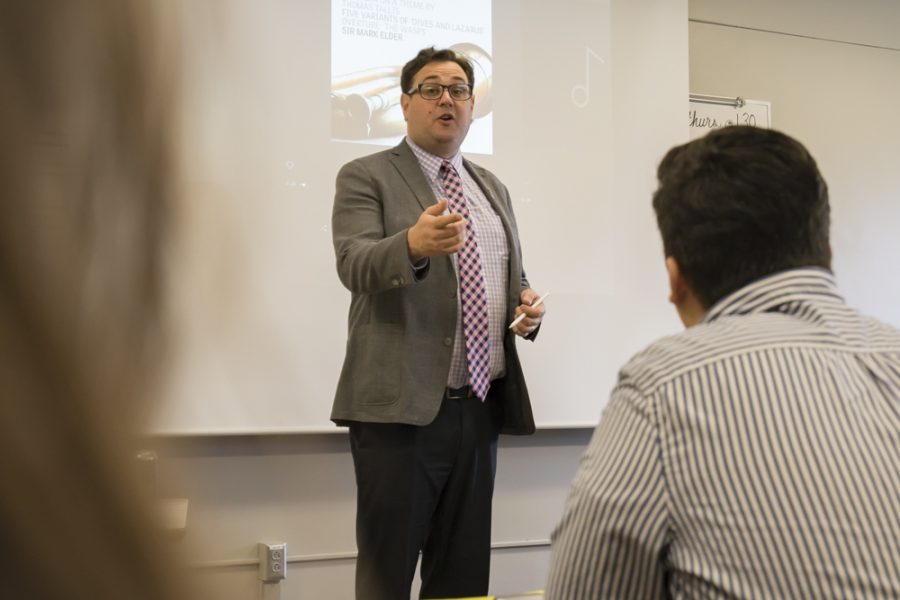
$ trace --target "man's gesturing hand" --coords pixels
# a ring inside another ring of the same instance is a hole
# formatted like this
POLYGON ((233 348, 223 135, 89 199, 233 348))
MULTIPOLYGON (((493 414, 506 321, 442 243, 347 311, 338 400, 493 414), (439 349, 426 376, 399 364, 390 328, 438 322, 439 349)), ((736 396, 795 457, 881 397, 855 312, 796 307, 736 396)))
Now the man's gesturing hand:
POLYGON ((437 203, 427 208, 420 216, 415 225, 408 230, 407 236, 409 257, 411 262, 415 263, 426 257, 448 255, 458 251, 463 246, 465 239, 465 228, 466 222, 459 213, 443 214, 448 202, 445 198, 437 203))

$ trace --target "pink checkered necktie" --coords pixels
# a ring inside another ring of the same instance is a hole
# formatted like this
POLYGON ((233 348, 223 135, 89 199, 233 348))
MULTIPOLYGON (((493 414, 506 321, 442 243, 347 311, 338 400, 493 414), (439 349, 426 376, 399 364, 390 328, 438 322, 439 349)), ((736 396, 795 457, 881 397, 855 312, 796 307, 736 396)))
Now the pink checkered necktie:
POLYGON ((441 165, 439 173, 442 179, 444 191, 448 199, 449 211, 461 214, 466 221, 466 239, 464 245, 457 253, 463 325, 470 384, 475 394, 481 399, 485 400, 490 384, 490 351, 488 323, 487 297, 477 238, 468 210, 461 180, 459 174, 450 162, 445 160, 441 165))

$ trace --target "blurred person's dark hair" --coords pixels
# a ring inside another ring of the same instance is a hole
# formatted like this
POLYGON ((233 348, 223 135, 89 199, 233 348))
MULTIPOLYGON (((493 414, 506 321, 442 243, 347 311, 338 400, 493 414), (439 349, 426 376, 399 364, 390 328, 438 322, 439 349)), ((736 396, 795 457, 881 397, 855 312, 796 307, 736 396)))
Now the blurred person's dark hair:
POLYGON ((830 268, 829 208, 827 187, 812 157, 801 143, 778 131, 746 126, 732 126, 712 131, 703 137, 670 150, 658 167, 659 186, 653 201, 666 255, 675 258, 683 276, 700 301, 707 308, 726 295, 763 276, 795 267, 814 266, 830 268))
POLYGON ((0 365, 0 480, 0 553, 3 557, 0 591, 2 598, 135 599, 178 598, 176 580, 160 546, 148 501, 132 476, 137 436, 145 426, 164 340, 162 251, 172 206, 171 102, 173 76, 150 11, 155 3, 120 0, 26 0, 0 3, 0 365))
POLYGON ((475 86, 474 70, 471 62, 465 55, 457 53, 450 49, 436 49, 432 46, 419 51, 416 56, 404 65, 401 72, 401 88, 403 93, 407 94, 412 91, 412 83, 417 73, 427 65, 436 62, 453 62, 460 66, 467 78, 469 85, 475 86))

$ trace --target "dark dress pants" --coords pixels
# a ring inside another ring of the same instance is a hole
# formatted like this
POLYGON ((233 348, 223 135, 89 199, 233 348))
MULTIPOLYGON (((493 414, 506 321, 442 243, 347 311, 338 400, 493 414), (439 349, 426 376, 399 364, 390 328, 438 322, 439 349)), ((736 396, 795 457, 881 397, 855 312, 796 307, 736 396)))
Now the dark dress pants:
POLYGON ((425 426, 355 422, 350 424, 350 440, 357 481, 357 547, 356 595, 359 600, 408 600, 418 557, 422 552, 421 598, 445 598, 487 595, 490 565, 491 506, 496 462, 496 446, 499 428, 490 404, 475 398, 454 399, 445 397, 435 421, 425 426))

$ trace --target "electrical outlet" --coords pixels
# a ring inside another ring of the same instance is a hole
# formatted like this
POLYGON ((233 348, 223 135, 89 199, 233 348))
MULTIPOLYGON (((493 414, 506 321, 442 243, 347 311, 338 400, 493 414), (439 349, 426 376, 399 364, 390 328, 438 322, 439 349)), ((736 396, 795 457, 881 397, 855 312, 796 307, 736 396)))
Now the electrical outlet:
POLYGON ((280 581, 286 577, 286 558, 287 552, 286 543, 258 543, 259 571, 259 579, 264 582, 271 583, 280 581))

